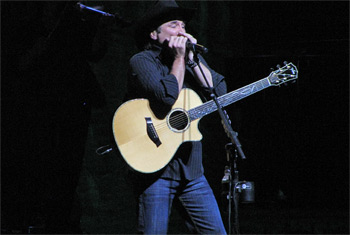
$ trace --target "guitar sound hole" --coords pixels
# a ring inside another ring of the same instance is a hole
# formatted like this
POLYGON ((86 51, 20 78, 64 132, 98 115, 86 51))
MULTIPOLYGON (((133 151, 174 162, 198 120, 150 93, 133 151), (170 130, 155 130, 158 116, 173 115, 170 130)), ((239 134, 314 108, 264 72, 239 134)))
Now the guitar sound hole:
POLYGON ((172 128, 179 131, 183 130, 187 127, 188 123, 188 118, 186 114, 184 112, 180 111, 175 111, 171 113, 169 119, 169 123, 171 127, 172 128))

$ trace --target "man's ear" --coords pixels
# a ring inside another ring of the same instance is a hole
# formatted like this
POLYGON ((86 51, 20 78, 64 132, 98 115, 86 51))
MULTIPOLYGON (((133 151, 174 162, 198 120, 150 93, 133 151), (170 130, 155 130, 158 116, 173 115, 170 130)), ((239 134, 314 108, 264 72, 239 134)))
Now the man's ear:
POLYGON ((150 35, 151 39, 156 40, 158 39, 158 35, 156 30, 155 30, 151 32, 150 35))

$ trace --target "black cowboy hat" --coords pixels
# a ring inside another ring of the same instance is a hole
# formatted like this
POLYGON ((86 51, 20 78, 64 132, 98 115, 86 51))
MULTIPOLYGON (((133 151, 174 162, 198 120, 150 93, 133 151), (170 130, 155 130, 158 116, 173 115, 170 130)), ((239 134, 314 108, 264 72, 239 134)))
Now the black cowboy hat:
POLYGON ((181 20, 185 22, 189 22, 192 18, 194 14, 196 9, 192 8, 185 8, 181 7, 173 0, 158 0, 147 10, 144 16, 139 19, 136 23, 135 38, 139 47, 144 46, 144 43, 148 41, 150 33, 164 23, 173 20, 181 20))

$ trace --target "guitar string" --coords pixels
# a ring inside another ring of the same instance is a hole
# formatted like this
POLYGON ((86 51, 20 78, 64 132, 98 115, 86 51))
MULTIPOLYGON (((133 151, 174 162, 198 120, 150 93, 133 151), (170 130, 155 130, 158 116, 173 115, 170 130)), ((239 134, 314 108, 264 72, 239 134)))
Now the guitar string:
MULTIPOLYGON (((215 104, 213 100, 203 104, 202 106, 198 107, 188 110, 189 115, 190 119, 189 122, 194 121, 190 118, 195 116, 194 120, 198 118, 196 115, 200 114, 200 116, 203 116, 211 112, 212 109, 215 104)), ((225 106, 231 103, 239 100, 239 99, 235 99, 241 95, 240 93, 236 91, 237 92, 231 92, 221 97, 219 97, 219 103, 221 102, 222 106, 225 106)), ((171 117, 171 122, 174 126, 179 125, 183 125, 188 122, 188 120, 184 121, 183 118, 183 113, 171 117)), ((254 85, 258 86, 258 90, 261 90, 269 86, 268 84, 264 84, 264 80, 262 81, 255 82, 254 85)), ((167 122, 165 121, 155 126, 155 129, 159 131, 168 126, 167 122)), ((247 88, 253 84, 251 84, 240 89, 245 89, 245 87, 248 87, 247 88)), ((251 93, 246 96, 253 94, 251 93)), ((241 97, 240 99, 241 99, 245 97, 241 97)))
MULTIPOLYGON (((198 118, 198 117, 194 116, 197 114, 207 110, 208 109, 207 107, 213 105, 209 102, 204 104, 202 105, 204 106, 194 108, 187 111, 190 121, 190 122, 198 118), (194 117, 192 116, 196 117, 192 120, 191 121, 191 117, 194 117)), ((185 122, 183 117, 184 117, 183 113, 175 115, 174 116, 170 118, 173 125, 182 125, 189 121, 188 120, 187 117, 185 122)), ((159 124, 155 125, 156 130, 160 129, 167 126, 168 125, 166 121, 159 124)))
MULTIPOLYGON (((175 115, 174 116, 170 118, 173 125, 174 126, 183 125, 188 123, 199 118, 196 115, 200 113, 201 115, 199 116, 204 116, 208 111, 207 112, 208 108, 210 110, 213 108, 214 102, 210 101, 211 102, 208 102, 199 107, 198 107, 188 110, 188 112, 190 120, 188 122, 188 119, 184 120, 183 115, 183 113, 175 115)), ((158 131, 162 131, 163 128, 168 128, 168 124, 166 121, 159 124, 155 125, 155 129, 158 131)), ((221 102, 222 100, 224 104, 230 97, 231 100, 231 97, 227 96, 229 97, 222 97, 221 102)))
MULTIPOLYGON (((194 117, 194 120, 199 118, 195 115, 202 114, 199 116, 205 116, 208 112, 208 110, 212 110, 215 104, 212 100, 208 102, 203 104, 202 106, 198 107, 188 110, 189 115, 190 119, 192 118, 190 117, 194 117)), ((183 119, 183 113, 170 117, 171 121, 171 122, 174 126, 178 125, 182 125, 188 122, 187 117, 185 122, 183 119)), ((221 97, 220 101, 225 107, 227 100, 232 101, 232 97, 233 98, 239 95, 238 93, 232 93, 231 95, 223 97, 221 97)), ((155 130, 160 130, 168 126, 168 125, 166 121, 159 124, 155 125, 155 130)), ((193 121, 191 119, 190 122, 193 121)))
MULTIPOLYGON (((208 102, 203 104, 202 106, 191 109, 188 111, 190 118, 191 119, 191 117, 195 117, 196 120, 198 117, 196 115, 200 114, 200 116, 203 116, 207 114, 212 110, 214 105, 215 105, 214 101, 210 101, 208 102)), ((228 93, 228 96, 220 97, 222 98, 218 101, 222 103, 222 106, 226 106, 229 103, 235 98, 240 95, 239 93, 235 92, 233 93, 228 93)), ((177 125, 182 125, 188 121, 184 122, 182 116, 183 118, 183 113, 180 114, 176 115, 171 118, 171 122, 174 126, 177 125)), ((155 129, 158 130, 168 126, 167 122, 163 122, 155 126, 155 129)), ((192 120, 190 120, 190 121, 194 121, 192 120)))
MULTIPOLYGON (((189 122, 194 121, 192 120, 191 119, 191 114, 189 114, 193 112, 194 111, 190 110, 188 112, 189 115, 186 114, 186 118, 183 117, 185 117, 183 113, 175 115, 169 119, 173 127, 179 126, 183 126, 183 125, 188 123, 189 122), (189 118, 191 120, 188 120, 188 116, 189 118)), ((169 122, 165 121, 159 124, 155 125, 155 129, 160 132, 165 129, 166 130, 168 130, 168 123, 169 122)))
MULTIPOLYGON (((214 101, 210 101, 206 103, 205 103, 198 107, 188 110, 188 115, 190 120, 186 119, 184 122, 183 113, 174 116, 170 118, 171 120, 171 124, 175 127, 179 125, 183 126, 183 125, 193 121, 208 114, 213 111, 213 106, 216 105, 214 101)), ((254 83, 255 86, 257 86, 258 90, 254 92, 251 92, 242 97, 238 97, 241 96, 241 92, 235 91, 228 93, 225 95, 221 97, 219 97, 219 102, 223 107, 246 97, 270 86, 269 83, 266 78, 261 80, 254 83)), ((154 127, 156 131, 161 132, 168 129, 168 125, 167 121, 161 123, 154 126, 154 127)), ((240 90, 252 87, 253 83, 239 89, 240 90)))

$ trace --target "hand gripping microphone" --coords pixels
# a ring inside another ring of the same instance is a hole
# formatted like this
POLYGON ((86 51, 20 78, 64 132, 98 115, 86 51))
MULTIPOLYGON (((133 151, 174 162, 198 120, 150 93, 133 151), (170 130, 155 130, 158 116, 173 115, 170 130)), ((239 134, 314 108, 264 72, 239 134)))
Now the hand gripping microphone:
POLYGON ((200 53, 204 54, 208 52, 208 49, 202 45, 198 44, 194 44, 189 41, 187 41, 186 44, 186 48, 193 51, 194 52, 200 53))
MULTIPOLYGON (((195 52, 204 54, 208 52, 208 49, 202 45, 198 44, 194 44, 192 43, 188 40, 186 43, 186 47, 187 49, 192 51, 195 52)), ((169 41, 167 40, 166 39, 163 43, 164 46, 168 46, 169 41)))

